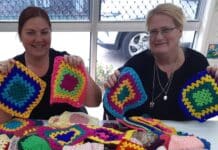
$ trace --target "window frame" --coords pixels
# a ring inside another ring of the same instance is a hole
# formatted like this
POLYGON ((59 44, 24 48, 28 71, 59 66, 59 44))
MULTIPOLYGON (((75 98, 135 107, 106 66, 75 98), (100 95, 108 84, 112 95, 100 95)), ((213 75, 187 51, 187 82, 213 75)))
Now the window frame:
MULTIPOLYGON (((145 22, 143 21, 136 21, 114 22, 105 22, 107 21, 101 22, 99 21, 100 6, 100 1, 102 0, 90 0, 90 21, 80 21, 72 22, 66 21, 68 22, 61 22, 57 21, 52 22, 52 31, 57 32, 76 32, 83 31, 90 32, 90 59, 89 66, 90 70, 90 74, 94 80, 96 75, 97 45, 97 33, 100 31, 145 31, 145 22)), ((184 26, 184 30, 191 31, 196 31, 197 33, 201 30, 201 26, 203 19, 205 9, 207 4, 207 0, 201 0, 201 4, 199 8, 199 15, 197 16, 197 20, 193 21, 187 21, 184 26)), ((17 22, 15 21, 3 21, 5 22, 0 22, 0 32, 17 32, 17 22)), ((199 34, 196 34, 196 37, 194 43, 194 49, 197 43, 199 34)))

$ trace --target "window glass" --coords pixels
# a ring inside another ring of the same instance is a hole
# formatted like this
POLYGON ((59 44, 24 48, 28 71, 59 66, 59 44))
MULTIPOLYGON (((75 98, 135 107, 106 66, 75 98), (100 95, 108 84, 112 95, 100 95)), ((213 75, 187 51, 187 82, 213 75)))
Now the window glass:
POLYGON ((55 49, 62 51, 66 51, 71 54, 73 55, 77 55, 82 57, 85 63, 86 67, 90 68, 89 67, 89 63, 90 49, 90 32, 52 32, 52 42, 51 46, 55 49))
MULTIPOLYGON (((86 66, 89 68, 89 55, 90 49, 89 51, 90 43, 90 32, 52 32, 52 40, 51 47, 57 50, 62 51, 66 51, 71 54, 73 55, 77 55, 81 56, 84 60, 86 66)), ((24 49, 21 42, 20 41, 17 33, 15 32, 1 32, 0 35, 1 45, 0 56, 0 60, 5 60, 13 57, 24 52, 24 49)))
POLYGON ((0 20, 3 21, 14 21, 18 20, 19 15, 22 10, 28 6, 32 5, 44 8, 48 13, 52 21, 88 21, 90 17, 89 0, 11 0, 13 1, 5 0, 1 0, 0 5, 1 6, 0 13, 0 20))
POLYGON ((15 32, 0 32, 1 49, 0 52, 0 61, 8 59, 13 57, 18 54, 21 54, 22 53, 24 49, 20 41, 17 33, 15 32))
MULTIPOLYGON (((150 1, 146 0, 142 1, 136 0, 101 0, 100 20, 103 21, 139 21, 144 20, 146 19, 146 15, 150 9, 154 8, 157 5, 161 3, 165 3, 166 1, 167 0, 154 0, 150 1)), ((186 17, 189 20, 193 20, 197 19, 198 13, 197 15, 200 5, 200 0, 168 0, 167 2, 170 2, 182 7, 186 17)))

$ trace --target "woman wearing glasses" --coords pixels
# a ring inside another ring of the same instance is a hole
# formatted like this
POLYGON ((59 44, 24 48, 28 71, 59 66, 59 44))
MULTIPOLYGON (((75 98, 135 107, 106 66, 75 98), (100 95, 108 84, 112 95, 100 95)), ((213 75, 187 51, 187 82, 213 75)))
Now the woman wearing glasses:
MULTIPOLYGON (((146 25, 147 25, 147 29, 150 35, 149 37, 150 49, 143 52, 139 54, 134 56, 125 63, 123 67, 132 67, 136 71, 140 78, 144 87, 145 91, 148 96, 147 101, 142 105, 133 110, 127 112, 126 116, 143 115, 153 117, 158 119, 171 120, 186 120, 188 119, 180 108, 178 102, 178 97, 181 91, 181 89, 188 79, 197 73, 206 69, 209 71, 217 78, 216 68, 210 67, 208 62, 206 58, 200 53, 196 51, 189 48, 182 48, 180 45, 180 39, 182 35, 184 24, 184 15, 182 9, 174 4, 167 3, 165 4, 161 4, 159 5, 148 13, 146 25)), ((105 83, 105 87, 112 87, 116 83, 118 78, 120 74, 119 70, 115 70, 114 74, 110 75, 108 79, 105 83)))

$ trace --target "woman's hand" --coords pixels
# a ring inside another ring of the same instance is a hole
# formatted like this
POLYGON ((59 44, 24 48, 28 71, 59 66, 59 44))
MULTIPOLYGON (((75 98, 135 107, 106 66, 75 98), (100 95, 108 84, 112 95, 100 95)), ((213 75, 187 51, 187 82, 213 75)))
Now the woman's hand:
POLYGON ((71 65, 76 67, 82 65, 84 65, 84 61, 83 60, 80 56, 72 55, 64 55, 64 58, 65 62, 66 62, 71 65))
POLYGON ((5 75, 9 73, 12 68, 14 63, 15 63, 15 60, 13 59, 8 59, 10 60, 2 61, 0 63, 0 73, 5 75))
MULTIPOLYGON (((88 76, 88 80, 87 93, 86 92, 84 104, 85 105, 89 107, 95 107, 100 105, 102 96, 101 90, 100 88, 91 77, 87 72, 88 76)), ((84 63, 83 59, 79 56, 73 55, 65 55, 64 58, 65 62, 73 66, 77 67, 81 66, 85 66, 84 63)))
POLYGON ((208 66, 207 69, 208 73, 209 73, 214 77, 217 82, 218 80, 218 67, 212 66, 208 66))
POLYGON ((115 70, 113 74, 109 75, 107 80, 104 84, 105 89, 106 88, 110 88, 114 86, 117 82, 120 75, 120 74, 119 70, 115 70))

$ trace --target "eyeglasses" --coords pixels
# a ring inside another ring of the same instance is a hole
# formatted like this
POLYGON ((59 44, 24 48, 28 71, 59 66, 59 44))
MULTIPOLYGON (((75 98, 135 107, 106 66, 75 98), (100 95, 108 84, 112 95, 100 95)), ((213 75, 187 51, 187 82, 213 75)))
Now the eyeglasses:
POLYGON ((156 29, 150 30, 149 33, 150 38, 156 37, 160 32, 162 36, 166 36, 172 32, 173 30, 177 28, 178 27, 170 27, 172 28, 168 27, 164 27, 158 30, 159 29, 156 29))

